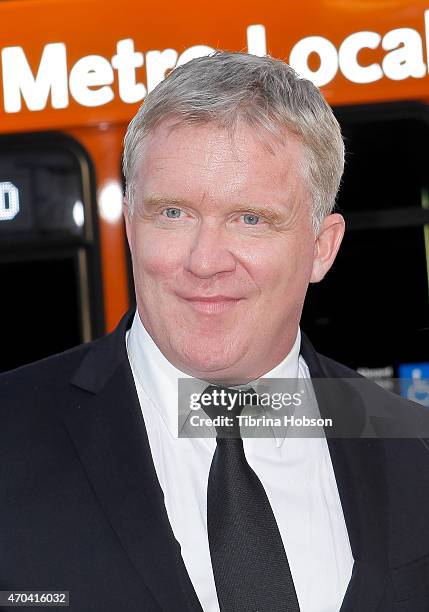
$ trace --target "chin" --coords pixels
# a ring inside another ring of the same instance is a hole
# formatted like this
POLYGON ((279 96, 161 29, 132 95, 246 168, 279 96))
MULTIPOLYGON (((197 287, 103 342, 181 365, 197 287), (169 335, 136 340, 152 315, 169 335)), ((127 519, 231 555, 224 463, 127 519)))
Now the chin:
POLYGON ((240 361, 240 356, 236 355, 226 354, 224 350, 219 350, 219 345, 211 351, 210 344, 206 344, 196 351, 194 347, 188 347, 188 350, 179 351, 178 355, 182 365, 181 369, 185 370, 189 374, 196 377, 203 378, 209 377, 213 380, 217 378, 221 379, 225 372, 234 367, 234 364, 240 361))
POLYGON ((184 358, 183 364, 191 375, 198 376, 203 375, 203 374, 216 376, 216 373, 220 377, 225 370, 229 369, 232 365, 231 363, 225 360, 225 358, 219 359, 208 358, 207 354, 203 356, 187 355, 184 358))

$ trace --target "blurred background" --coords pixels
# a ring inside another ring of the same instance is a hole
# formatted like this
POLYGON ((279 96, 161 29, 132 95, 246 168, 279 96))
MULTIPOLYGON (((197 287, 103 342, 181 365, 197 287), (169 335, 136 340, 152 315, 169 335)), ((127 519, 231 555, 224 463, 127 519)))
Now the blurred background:
POLYGON ((0 91, 0 371, 4 371, 93 339, 113 329, 124 312, 133 304, 132 276, 121 213, 122 192, 121 165, 122 141, 127 125, 148 92, 175 66, 219 48, 282 58, 320 87, 342 125, 347 152, 346 168, 337 208, 346 218, 347 231, 338 259, 323 282, 310 287, 301 324, 318 350, 376 379, 402 377, 420 380, 429 377, 429 4, 397 0, 303 0, 293 3, 218 0, 215 6, 194 1, 145 3, 134 0, 11 0, 0 3, 1 38, 0 91))

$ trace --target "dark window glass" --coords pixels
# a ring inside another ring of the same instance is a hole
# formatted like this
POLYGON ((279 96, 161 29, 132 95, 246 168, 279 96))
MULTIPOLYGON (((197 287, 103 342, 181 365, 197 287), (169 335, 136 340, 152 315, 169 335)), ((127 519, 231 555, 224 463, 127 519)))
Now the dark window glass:
POLYGON ((346 163, 342 186, 338 200, 339 208, 345 212, 349 212, 398 208, 421 208, 422 191, 427 190, 429 183, 427 145, 429 138, 429 123, 415 119, 388 119, 373 121, 351 123, 340 118, 346 149, 346 163))
POLYGON ((4 371, 66 349, 81 342, 80 325, 78 269, 73 255, 64 256, 58 254, 50 259, 28 260, 0 263, 0 272, 2 280, 3 296, 7 295, 7 299, 2 299, 0 303, 0 316, 2 323, 2 349, 0 353, 0 371, 4 371))
POLYGON ((429 115, 425 107, 420 107, 420 118, 416 116, 415 105, 392 106, 381 109, 377 107, 339 111, 338 116, 345 137, 347 154, 346 168, 338 202, 340 211, 346 219, 346 235, 333 267, 322 282, 309 287, 302 319, 302 329, 307 332, 319 351, 356 368, 390 368, 394 376, 398 376, 398 367, 405 363, 429 362, 429 224, 428 207, 429 163, 426 145, 429 134, 429 115))
POLYGON ((7 147, 0 151, 0 239, 8 234, 10 238, 45 241, 51 238, 83 237, 84 229, 84 212, 81 171, 75 155, 64 149, 45 145, 41 148, 36 145, 27 150, 20 147, 7 147))
POLYGON ((403 362, 429 361, 429 304, 424 233, 423 228, 367 230, 351 232, 346 235, 334 266, 321 283, 310 285, 306 301, 303 328, 316 343, 319 350, 355 368, 360 367, 378 368, 391 365, 395 368, 403 362))

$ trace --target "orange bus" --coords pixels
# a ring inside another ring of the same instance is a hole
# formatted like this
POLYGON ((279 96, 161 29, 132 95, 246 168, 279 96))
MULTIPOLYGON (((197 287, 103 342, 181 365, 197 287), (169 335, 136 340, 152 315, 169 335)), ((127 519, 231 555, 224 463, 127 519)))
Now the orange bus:
POLYGON ((133 300, 132 278, 121 215, 122 187, 120 164, 123 138, 127 124, 149 91, 175 66, 216 49, 240 50, 259 55, 267 53, 284 60, 322 89, 342 125, 347 151, 346 169, 337 208, 345 216, 348 230, 337 263, 323 282, 309 288, 302 324, 319 350, 370 375, 398 376, 404 367, 420 364, 422 373, 429 365, 429 127, 429 4, 419 1, 305 0, 295 4, 238 0, 234 3, 221 0, 210 6, 191 0, 151 4, 128 0, 11 0, 0 3, 2 30, 0 56, 0 268, 2 277, 0 370, 5 370, 88 341, 112 329, 133 300))

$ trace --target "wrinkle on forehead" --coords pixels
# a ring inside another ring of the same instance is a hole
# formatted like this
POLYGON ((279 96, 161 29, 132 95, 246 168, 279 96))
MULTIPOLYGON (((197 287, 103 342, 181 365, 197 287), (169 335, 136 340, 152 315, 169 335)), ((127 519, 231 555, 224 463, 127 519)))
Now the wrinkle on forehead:
POLYGON ((196 121, 188 122, 179 120, 169 117, 159 123, 145 138, 141 145, 141 153, 143 153, 147 141, 156 138, 161 132, 165 132, 167 137, 179 129, 186 129, 191 132, 192 130, 207 127, 211 128, 209 134, 217 138, 226 135, 230 151, 235 157, 235 161, 240 161, 240 144, 245 144, 250 134, 267 152, 274 156, 280 155, 292 145, 297 144, 302 145, 298 148, 303 149, 302 139, 295 133, 285 126, 284 128, 279 127, 276 133, 261 125, 256 125, 251 122, 244 119, 239 120, 231 127, 225 127, 215 121, 196 121), (242 133, 243 127, 247 137, 244 139, 242 133))

